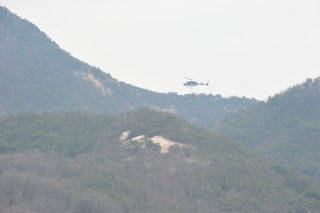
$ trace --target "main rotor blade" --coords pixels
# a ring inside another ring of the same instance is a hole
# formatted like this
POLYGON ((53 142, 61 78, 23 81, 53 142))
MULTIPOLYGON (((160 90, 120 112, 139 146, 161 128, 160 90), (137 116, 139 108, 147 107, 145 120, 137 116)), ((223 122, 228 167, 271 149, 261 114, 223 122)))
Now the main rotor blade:
POLYGON ((194 80, 186 77, 185 77, 183 77, 190 80, 194 80))

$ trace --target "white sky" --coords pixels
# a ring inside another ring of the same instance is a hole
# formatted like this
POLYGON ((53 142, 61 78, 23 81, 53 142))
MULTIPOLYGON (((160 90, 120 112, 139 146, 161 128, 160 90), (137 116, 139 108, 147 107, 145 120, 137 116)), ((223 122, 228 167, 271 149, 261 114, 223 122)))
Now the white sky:
POLYGON ((263 100, 294 85, 302 82, 308 77, 314 78, 320 76, 320 0, 314 0, 129 0, 56 0, 52 1, 36 0, 0 0, 0 5, 6 7, 12 12, 36 25, 61 47, 77 58, 101 69, 121 81, 143 88, 159 92, 175 92, 179 94, 196 93, 220 94, 225 97, 236 95, 263 100), (205 82, 210 81, 209 86, 198 86, 191 90, 181 85, 187 80, 182 77, 187 77, 205 82))

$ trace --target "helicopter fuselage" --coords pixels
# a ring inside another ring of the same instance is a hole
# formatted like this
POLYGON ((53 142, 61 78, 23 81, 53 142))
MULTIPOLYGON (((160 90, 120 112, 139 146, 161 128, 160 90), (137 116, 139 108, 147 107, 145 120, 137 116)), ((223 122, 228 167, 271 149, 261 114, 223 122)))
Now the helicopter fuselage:
POLYGON ((196 86, 199 84, 197 82, 193 81, 189 81, 183 84, 185 86, 196 86))

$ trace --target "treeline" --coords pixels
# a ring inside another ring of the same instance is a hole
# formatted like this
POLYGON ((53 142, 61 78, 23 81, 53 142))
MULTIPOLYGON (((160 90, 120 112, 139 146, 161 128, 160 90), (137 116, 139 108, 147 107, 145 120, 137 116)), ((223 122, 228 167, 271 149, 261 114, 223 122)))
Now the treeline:
POLYGON ((170 114, 147 109, 143 109, 114 117, 106 115, 98 115, 81 112, 51 113, 45 112, 41 114, 30 112, 1 118, 0 144, 5 147, 0 155, 0 212, 77 212, 81 213, 94 212, 118 212, 122 213, 137 212, 249 212, 320 212, 320 188, 318 183, 292 170, 274 163, 267 162, 240 146, 224 138, 189 123, 170 114), (137 149, 128 149, 118 140, 122 131, 132 130, 131 137, 143 134, 148 136, 161 135, 169 139, 185 144, 185 147, 172 146, 168 153, 162 154, 151 148, 142 146, 137 149))
POLYGON ((76 111, 78 112, 53 112, 55 113, 44 112, 41 114, 33 112, 28 112, 20 113, 16 116, 12 115, 0 119, 0 153, 6 153, 23 152, 32 149, 37 149, 44 152, 53 151, 66 156, 72 156, 76 154, 84 153, 89 151, 93 145, 95 140, 100 137, 103 132, 112 124, 114 118, 112 116, 100 114, 91 114, 91 113, 76 111))
POLYGON ((216 126, 215 131, 223 134, 230 138, 236 140, 265 158, 279 162, 279 163, 288 165, 301 171, 306 174, 310 175, 320 181, 320 160, 319 156, 320 148, 319 144, 320 138, 320 110, 319 106, 320 100, 320 77, 313 79, 308 79, 301 84, 292 87, 281 93, 269 98, 267 102, 262 102, 226 119, 216 126))

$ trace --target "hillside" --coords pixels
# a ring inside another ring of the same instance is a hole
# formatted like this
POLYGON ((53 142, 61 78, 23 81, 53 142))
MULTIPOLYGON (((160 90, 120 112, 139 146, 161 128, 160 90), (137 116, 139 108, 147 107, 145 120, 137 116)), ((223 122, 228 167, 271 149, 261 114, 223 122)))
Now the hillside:
POLYGON ((166 212, 208 212, 212 213, 235 212, 320 212, 320 184, 293 170, 264 160, 239 145, 213 133, 188 123, 184 120, 167 113, 144 109, 123 115, 113 116, 98 114, 89 114, 84 112, 44 113, 40 114, 31 112, 0 118, 0 142, 1 146, 0 163, 0 212, 77 212, 82 213, 111 212, 115 213, 166 212), (160 152, 159 145, 149 139, 142 143, 132 139, 143 134, 148 138, 159 136, 180 144, 169 148, 168 152, 160 152), (120 141, 120 136, 127 131, 132 132, 120 141))
POLYGON ((220 133, 239 142, 265 158, 276 161, 280 163, 288 165, 301 171, 306 174, 310 175, 320 181, 320 143, 320 77, 313 79, 308 79, 303 83, 292 87, 281 93, 269 98, 267 102, 262 102, 238 113, 221 122, 214 130, 220 133))
POLYGON ((204 126, 215 123, 227 115, 257 102, 257 100, 237 97, 224 98, 219 95, 200 95, 193 99, 188 95, 178 95, 174 92, 167 94, 154 92, 133 86, 114 79, 111 75, 103 72, 98 68, 78 60, 62 49, 44 33, 39 30, 34 24, 20 18, 5 8, 0 6, 0 96, 1 100, 0 107, 0 115, 6 115, 23 111, 58 111, 81 110, 92 112, 113 114, 133 110, 142 107, 149 107, 161 110, 166 110, 181 116, 194 123, 204 126))

